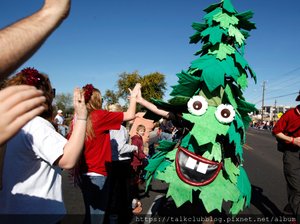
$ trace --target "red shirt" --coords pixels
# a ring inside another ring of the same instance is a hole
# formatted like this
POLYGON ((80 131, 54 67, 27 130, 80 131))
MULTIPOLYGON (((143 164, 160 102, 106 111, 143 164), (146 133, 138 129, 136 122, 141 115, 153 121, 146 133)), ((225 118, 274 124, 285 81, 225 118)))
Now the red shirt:
POLYGON ((112 160, 112 156, 110 140, 109 130, 119 130, 123 121, 123 112, 110 112, 103 110, 95 110, 90 114, 95 135, 95 137, 91 139, 86 139, 85 144, 85 148, 83 154, 83 158, 81 166, 81 173, 93 172, 107 176, 107 169, 110 164, 112 160))
MULTIPOLYGON (((277 133, 282 133, 288 136, 293 137, 300 137, 300 114, 298 113, 296 108, 288 110, 286 113, 285 112, 279 120, 274 127, 272 131, 274 135, 279 134, 277 133)), ((297 106, 298 110, 300 109, 300 106, 297 106)))

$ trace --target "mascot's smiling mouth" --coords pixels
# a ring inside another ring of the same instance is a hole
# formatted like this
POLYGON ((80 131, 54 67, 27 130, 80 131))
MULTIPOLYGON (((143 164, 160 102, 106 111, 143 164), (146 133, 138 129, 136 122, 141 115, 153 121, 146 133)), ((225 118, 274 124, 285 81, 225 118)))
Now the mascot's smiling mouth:
POLYGON ((217 176, 222 166, 222 163, 215 162, 202 157, 195 154, 179 146, 176 156, 176 171, 180 179, 186 183, 190 185, 197 186, 201 186, 206 185, 212 182, 217 176))

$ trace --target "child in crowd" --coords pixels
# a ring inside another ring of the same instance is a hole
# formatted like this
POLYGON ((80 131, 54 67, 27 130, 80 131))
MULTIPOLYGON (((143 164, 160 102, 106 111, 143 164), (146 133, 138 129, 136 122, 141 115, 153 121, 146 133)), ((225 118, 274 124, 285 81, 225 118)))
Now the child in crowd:
POLYGON ((138 147, 138 151, 133 153, 133 157, 131 165, 132 167, 132 178, 131 185, 132 183, 132 188, 133 208, 133 213, 137 214, 141 212, 142 211, 141 202, 137 199, 139 199, 139 190, 138 186, 141 181, 141 175, 145 165, 146 157, 147 157, 145 153, 144 152, 144 146, 143 137, 147 128, 143 125, 141 124, 137 126, 136 133, 131 139, 131 143, 132 145, 136 145, 138 147))
MULTIPOLYGON (((128 130, 122 124, 120 130, 110 130, 110 134, 112 154, 112 167, 111 172, 109 177, 110 183, 109 215, 110 224, 115 223, 122 223, 126 224, 130 222, 132 212, 131 209, 131 201, 129 196, 130 192, 130 186, 131 164, 132 153, 138 150, 137 146, 128 144, 129 136, 128 130)), ((107 106, 107 110, 113 112, 122 112, 123 110, 120 104, 116 103, 107 106)))
MULTIPOLYGON (((3 178, 3 188, 0 192, 0 214, 13 214, 15 215, 5 217, 9 219, 19 218, 15 214, 26 214, 28 216, 22 216, 22 223, 34 223, 34 220, 41 218, 37 223, 56 223, 66 213, 63 201, 61 188, 62 180, 61 173, 63 169, 71 169, 76 163, 81 154, 84 143, 86 128, 87 111, 83 96, 78 88, 74 90, 74 108, 77 120, 69 140, 67 140, 57 132, 51 123, 53 116, 52 102, 54 97, 52 87, 48 76, 43 74, 32 68, 26 68, 9 79, 4 83, 5 87, 16 85, 30 85, 34 86, 38 89, 42 90, 46 99, 44 105, 45 110, 41 115, 32 119, 13 137, 7 143, 7 147, 4 159, 3 178), (38 216, 43 214, 48 216, 38 216)), ((13 219, 9 223, 15 223, 13 219)), ((1 217, 1 221, 5 222, 1 217)))
POLYGON ((109 191, 107 179, 112 160, 112 154, 109 130, 119 130, 123 121, 134 120, 136 108, 136 96, 140 89, 140 84, 136 84, 133 90, 130 90, 129 105, 127 112, 110 112, 102 109, 102 99, 100 91, 90 84, 82 87, 88 112, 87 127, 85 146, 79 166, 79 173, 81 178, 81 182, 80 186, 82 191, 86 212, 85 223, 95 223, 99 224, 103 223, 105 214, 107 207, 109 191))

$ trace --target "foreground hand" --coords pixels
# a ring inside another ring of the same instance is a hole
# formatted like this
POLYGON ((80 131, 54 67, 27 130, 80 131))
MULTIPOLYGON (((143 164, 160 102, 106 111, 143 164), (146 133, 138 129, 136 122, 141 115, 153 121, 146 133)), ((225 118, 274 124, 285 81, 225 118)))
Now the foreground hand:
POLYGON ((17 86, 11 86, 4 89, 0 91, 0 112, 1 116, 0 123, 0 144, 2 144, 14 135, 21 128, 29 121, 36 116, 42 113, 46 109, 42 104, 47 99, 43 96, 43 92, 41 90, 37 90, 35 87, 23 85, 17 86))

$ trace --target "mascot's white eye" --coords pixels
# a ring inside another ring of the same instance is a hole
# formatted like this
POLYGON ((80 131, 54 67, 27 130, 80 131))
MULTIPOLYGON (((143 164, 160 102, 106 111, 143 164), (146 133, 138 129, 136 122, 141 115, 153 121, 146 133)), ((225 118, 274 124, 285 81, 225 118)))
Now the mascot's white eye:
POLYGON ((188 105, 188 110, 191 114, 196 115, 203 115, 206 111, 208 107, 208 104, 205 98, 201 96, 193 96, 188 102, 187 107, 188 105))
POLYGON ((215 114, 216 117, 219 122, 224 123, 228 123, 232 122, 235 116, 235 112, 233 107, 231 105, 227 104, 222 104, 218 106, 216 111, 215 114))

